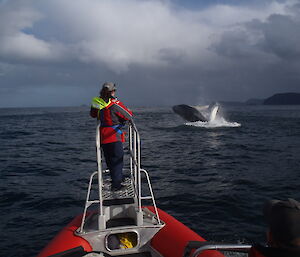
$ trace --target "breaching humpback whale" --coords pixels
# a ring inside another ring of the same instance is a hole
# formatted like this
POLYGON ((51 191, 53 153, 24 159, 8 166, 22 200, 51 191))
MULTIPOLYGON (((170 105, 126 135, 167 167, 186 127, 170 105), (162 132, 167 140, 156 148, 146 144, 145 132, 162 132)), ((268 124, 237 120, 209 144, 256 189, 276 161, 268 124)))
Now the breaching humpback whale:
POLYGON ((209 109, 209 106, 191 106, 183 104, 179 105, 176 105, 172 107, 173 111, 184 119, 190 122, 202 121, 203 122, 213 121, 215 118, 219 108, 220 107, 216 104, 211 107, 210 114, 208 115, 203 115, 200 111, 209 109))

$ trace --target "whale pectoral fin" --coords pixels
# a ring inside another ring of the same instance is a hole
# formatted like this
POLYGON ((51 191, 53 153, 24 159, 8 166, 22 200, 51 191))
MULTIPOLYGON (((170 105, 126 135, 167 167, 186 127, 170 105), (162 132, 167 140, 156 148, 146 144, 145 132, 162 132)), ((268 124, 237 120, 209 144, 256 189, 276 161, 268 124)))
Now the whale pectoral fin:
POLYGON ((210 119, 210 121, 214 121, 216 117, 217 113, 219 109, 219 106, 218 105, 214 105, 211 110, 210 119))

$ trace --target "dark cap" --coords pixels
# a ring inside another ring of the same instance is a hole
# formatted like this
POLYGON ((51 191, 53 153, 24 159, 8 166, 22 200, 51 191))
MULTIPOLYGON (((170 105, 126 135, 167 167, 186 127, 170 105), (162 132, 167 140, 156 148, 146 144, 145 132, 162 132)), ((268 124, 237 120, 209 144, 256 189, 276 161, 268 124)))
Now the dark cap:
POLYGON ((290 198, 284 201, 278 200, 271 200, 265 203, 264 210, 264 215, 269 225, 269 228, 272 235, 273 240, 279 243, 287 245, 293 245, 293 241, 300 238, 300 202, 290 198))
POLYGON ((110 82, 105 82, 102 87, 102 89, 107 89, 108 91, 112 91, 116 90, 116 85, 114 83, 110 82))

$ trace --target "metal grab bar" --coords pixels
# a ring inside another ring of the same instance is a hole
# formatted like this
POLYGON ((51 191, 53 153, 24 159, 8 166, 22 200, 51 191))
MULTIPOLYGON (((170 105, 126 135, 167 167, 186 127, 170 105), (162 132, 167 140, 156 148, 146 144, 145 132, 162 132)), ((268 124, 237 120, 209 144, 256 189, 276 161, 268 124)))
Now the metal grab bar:
POLYGON ((103 204, 102 185, 102 165, 101 146, 100 127, 100 123, 101 122, 97 121, 96 134, 96 146, 97 158, 98 176, 98 183, 99 201, 99 223, 98 221, 99 230, 100 230, 104 219, 103 208, 103 204))
POLYGON ((145 197, 141 196, 141 200, 144 199, 152 199, 153 204, 155 211, 155 213, 157 217, 158 223, 161 224, 160 218, 159 215, 156 204, 152 188, 149 176, 147 171, 143 169, 140 170, 146 175, 146 176, 149 188, 149 189, 151 196, 147 196, 145 197))
POLYGON ((91 189, 93 177, 97 174, 98 174, 98 171, 97 171, 93 173, 92 174, 90 177, 89 183, 87 196, 86 198, 86 202, 83 215, 80 228, 80 233, 84 232, 83 231, 84 223, 85 223, 86 213, 89 206, 91 205, 89 200, 90 196, 91 189))
MULTIPOLYGON (((161 224, 161 223, 154 196, 151 184, 150 178, 148 173, 145 169, 141 169, 141 165, 140 164, 141 160, 140 141, 140 137, 137 129, 135 124, 132 120, 129 124, 129 133, 133 133, 133 144, 130 145, 129 153, 131 157, 131 165, 134 165, 134 170, 137 175, 135 180, 135 184, 138 188, 138 207, 140 212, 142 209, 142 200, 146 200, 152 199, 152 201, 155 211, 156 216, 159 224, 161 224), (141 190, 142 186, 141 177, 141 171, 145 174, 147 181, 150 193, 150 196, 142 196, 142 192, 141 190)), ((132 134, 130 134, 130 139, 132 135, 132 134)))
POLYGON ((148 172, 144 169, 141 169, 141 159, 140 140, 140 136, 136 126, 132 119, 129 123, 129 148, 130 164, 131 174, 133 175, 134 179, 135 190, 137 194, 138 198, 138 208, 140 213, 142 210, 142 200, 146 200, 152 199, 152 201, 155 211, 156 216, 159 224, 161 224, 161 223, 154 196, 148 172), (141 187, 142 189, 141 175, 141 171, 145 174, 147 181, 150 193, 150 196, 143 197, 142 194, 141 187))
POLYGON ((192 256, 192 257, 196 257, 202 252, 206 250, 220 250, 237 252, 241 252, 248 253, 252 246, 251 245, 247 245, 229 244, 206 244, 196 249, 192 256))
POLYGON ((142 208, 141 201, 141 179, 140 172, 141 168, 140 163, 140 155, 141 157, 140 150, 140 137, 136 126, 132 119, 129 123, 129 129, 128 127, 129 133, 129 146, 130 166, 131 174, 134 179, 134 181, 135 191, 138 197, 138 207, 140 213, 142 208))

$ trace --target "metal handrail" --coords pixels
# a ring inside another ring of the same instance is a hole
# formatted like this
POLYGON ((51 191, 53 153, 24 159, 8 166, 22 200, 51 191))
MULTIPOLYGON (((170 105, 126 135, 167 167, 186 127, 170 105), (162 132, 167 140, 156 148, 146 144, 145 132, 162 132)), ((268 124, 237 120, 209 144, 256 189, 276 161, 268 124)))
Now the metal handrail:
POLYGON ((133 167, 132 174, 134 171, 134 177, 135 183, 134 183, 136 191, 138 198, 138 209, 140 213, 142 211, 141 196, 141 177, 140 173, 141 169, 140 162, 140 137, 137 129, 133 121, 129 122, 129 127, 131 132, 130 137, 133 137, 133 144, 130 146, 133 147, 129 149, 129 154, 131 158, 130 157, 132 165, 133 163, 133 167))
POLYGON ((141 196, 141 200, 144 199, 152 199, 153 204, 155 211, 155 213, 157 217, 158 223, 161 224, 161 223, 158 211, 155 200, 151 184, 149 175, 147 171, 143 169, 139 170, 143 172, 144 172, 146 176, 149 188, 149 189, 151 196, 141 196))
POLYGON ((97 171, 93 173, 92 174, 90 177, 89 185, 88 187, 88 191, 86 199, 86 202, 83 215, 80 228, 80 233, 84 232, 83 231, 83 227, 85 222, 86 217, 87 209, 90 205, 89 202, 90 202, 89 200, 91 189, 93 177, 97 174, 98 174, 98 171, 97 171))
MULTIPOLYGON (((102 185, 102 164, 101 147, 100 128, 100 122, 98 121, 96 129, 96 144, 97 158, 98 176, 98 184, 99 200, 100 204, 99 205, 99 215, 100 213, 99 219, 104 218, 103 209, 103 204, 102 185)), ((99 229, 101 229, 101 224, 100 222, 98 223, 99 229)))
MULTIPOLYGON (((151 199, 154 207, 156 216, 159 224, 161 223, 156 204, 149 176, 147 171, 141 168, 141 159, 140 138, 139 133, 133 121, 131 120, 128 127, 129 141, 129 151, 130 161, 129 161, 131 177, 134 181, 134 189, 138 199, 138 210, 141 214, 142 210, 142 200, 151 199), (150 193, 150 196, 142 196, 142 189, 141 172, 143 172, 146 176, 147 181, 150 193)), ((102 164, 101 146, 100 127, 100 123, 98 122, 96 130, 96 144, 97 166, 97 171, 92 174, 90 178, 84 211, 80 228, 79 232, 82 233, 85 222, 88 207, 95 203, 99 203, 99 217, 98 228, 99 230, 103 229, 102 225, 104 221, 103 197, 102 192, 103 180, 102 171, 103 173, 102 164), (98 174, 98 184, 99 200, 90 200, 90 195, 92 184, 93 179, 96 174, 98 174)))
POLYGON ((139 133, 134 122, 132 120, 129 124, 129 133, 130 137, 129 144, 129 154, 131 157, 130 159, 131 169, 133 165, 134 169, 132 171, 135 175, 134 174, 135 182, 135 187, 139 188, 138 189, 137 191, 138 199, 138 208, 141 213, 142 210, 142 200, 151 199, 154 207, 156 216, 157 216, 158 223, 161 224, 161 223, 154 196, 150 180, 148 173, 145 169, 141 169, 141 157, 140 142, 140 138, 139 133), (142 192, 141 171, 145 174, 147 181, 150 193, 150 196, 142 196, 142 192), (133 138, 133 143, 132 140, 132 136, 133 138))
POLYGON ((247 245, 229 244, 207 244, 196 249, 192 256, 192 257, 196 257, 202 252, 206 250, 216 250, 238 252, 249 252, 249 251, 252 246, 251 245, 247 245))

